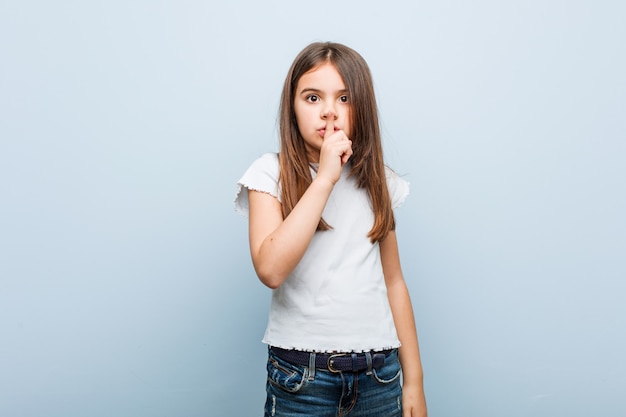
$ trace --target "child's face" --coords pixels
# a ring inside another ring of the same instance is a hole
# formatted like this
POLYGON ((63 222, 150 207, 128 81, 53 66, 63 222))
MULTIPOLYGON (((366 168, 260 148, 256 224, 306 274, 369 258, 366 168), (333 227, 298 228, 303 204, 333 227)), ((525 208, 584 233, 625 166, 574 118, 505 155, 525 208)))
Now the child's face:
POLYGON ((335 131, 343 130, 347 137, 350 138, 350 111, 351 105, 345 85, 339 73, 333 65, 328 62, 302 75, 297 84, 294 101, 294 108, 297 122, 300 133, 304 139, 310 161, 318 163, 321 146, 324 138, 327 117, 335 117, 335 131))

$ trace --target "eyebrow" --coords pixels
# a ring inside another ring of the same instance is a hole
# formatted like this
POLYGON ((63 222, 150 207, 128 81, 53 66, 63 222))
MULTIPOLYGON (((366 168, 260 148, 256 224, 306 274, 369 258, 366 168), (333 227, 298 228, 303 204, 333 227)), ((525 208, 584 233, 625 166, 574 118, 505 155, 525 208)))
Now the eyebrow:
MULTIPOLYGON (((305 88, 298 94, 310 93, 308 92, 317 93, 322 93, 322 90, 321 90, 314 88, 305 88)), ((346 89, 341 89, 343 90, 339 90, 335 93, 344 94, 348 92, 348 90, 346 89)))

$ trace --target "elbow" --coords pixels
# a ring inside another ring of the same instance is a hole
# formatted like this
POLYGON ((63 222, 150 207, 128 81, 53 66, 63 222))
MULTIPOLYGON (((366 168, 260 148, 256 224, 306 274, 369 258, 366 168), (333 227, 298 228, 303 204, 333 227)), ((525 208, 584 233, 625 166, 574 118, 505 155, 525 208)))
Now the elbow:
POLYGON ((288 276, 277 271, 273 268, 269 268, 257 267, 255 269, 258 277, 261 282, 266 286, 271 289, 276 289, 281 286, 288 276))
POLYGON ((271 280, 260 278, 261 282, 267 287, 273 290, 279 288, 282 283, 282 281, 275 280, 271 280))

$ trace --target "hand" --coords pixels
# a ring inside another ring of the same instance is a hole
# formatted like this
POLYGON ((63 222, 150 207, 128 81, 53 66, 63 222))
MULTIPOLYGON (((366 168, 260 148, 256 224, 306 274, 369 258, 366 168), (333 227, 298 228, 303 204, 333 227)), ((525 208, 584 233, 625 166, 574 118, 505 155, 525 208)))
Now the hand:
POLYGON ((425 397, 423 389, 418 388, 412 389, 414 387, 408 386, 403 386, 402 404, 403 408, 403 417, 426 417, 428 416, 425 397))
POLYGON ((320 151, 319 166, 317 176, 326 178, 334 184, 338 181, 341 175, 342 166, 346 163, 352 154, 351 142, 343 130, 335 131, 334 122, 335 116, 331 111, 327 117, 324 138, 320 151))

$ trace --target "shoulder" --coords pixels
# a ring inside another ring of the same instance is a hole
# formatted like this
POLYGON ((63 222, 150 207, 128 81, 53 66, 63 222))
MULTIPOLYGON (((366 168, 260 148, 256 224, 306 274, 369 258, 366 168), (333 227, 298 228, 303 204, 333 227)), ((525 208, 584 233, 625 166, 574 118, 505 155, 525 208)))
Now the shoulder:
POLYGON ((396 208, 403 204, 409 194, 410 190, 410 186, 408 181, 398 175, 397 173, 387 166, 385 166, 385 170, 387 185, 391 199, 393 208, 396 208))
POLYGON ((278 154, 269 152, 262 155, 254 161, 252 163, 248 169, 248 171, 253 170, 269 170, 278 169, 279 165, 278 154))
POLYGON ((238 183, 245 185, 252 185, 260 181, 264 181, 271 179, 278 180, 279 172, 279 167, 278 154, 274 153, 265 153, 254 161, 252 163, 248 168, 238 183))

